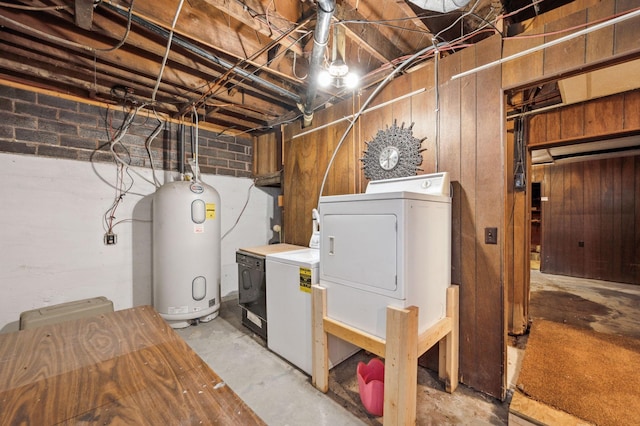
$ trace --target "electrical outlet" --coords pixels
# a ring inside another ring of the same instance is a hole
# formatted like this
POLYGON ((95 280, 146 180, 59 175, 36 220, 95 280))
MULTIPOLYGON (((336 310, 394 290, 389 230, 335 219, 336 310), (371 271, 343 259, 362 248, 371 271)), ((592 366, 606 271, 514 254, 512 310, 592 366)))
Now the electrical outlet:
POLYGON ((111 232, 107 232, 104 236, 104 244, 107 245, 115 245, 117 242, 117 234, 115 234, 111 232))
POLYGON ((497 228, 485 228, 485 244, 497 244, 497 228))
POLYGON ((524 173, 516 173, 514 177, 514 189, 517 191, 522 191, 526 189, 526 184, 525 177, 524 173))

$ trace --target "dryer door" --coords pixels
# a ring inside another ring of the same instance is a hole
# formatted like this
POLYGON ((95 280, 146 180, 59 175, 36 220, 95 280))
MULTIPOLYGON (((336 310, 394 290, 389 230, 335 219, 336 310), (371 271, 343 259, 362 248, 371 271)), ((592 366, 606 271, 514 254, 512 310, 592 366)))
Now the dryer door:
POLYGON ((388 294, 397 290, 397 217, 393 214, 326 214, 322 225, 321 258, 322 274, 320 279, 334 282, 370 291, 388 294))

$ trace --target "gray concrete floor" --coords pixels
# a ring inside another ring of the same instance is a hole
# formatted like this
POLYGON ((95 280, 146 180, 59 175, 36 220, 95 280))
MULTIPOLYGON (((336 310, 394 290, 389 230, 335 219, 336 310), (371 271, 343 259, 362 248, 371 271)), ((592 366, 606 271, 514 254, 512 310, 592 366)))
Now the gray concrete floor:
MULTIPOLYGON (((382 418, 369 415, 364 409, 359 399, 356 369, 358 361, 367 362, 372 356, 363 350, 330 371, 330 390, 326 395, 318 391, 311 385, 310 377, 267 349, 263 340, 241 324, 239 309, 234 298, 228 299, 222 303, 219 317, 211 322, 183 329, 177 331, 211 368, 269 425, 382 425, 382 418)), ((447 394, 433 372, 419 366, 418 374, 417 423, 421 425, 502 425, 507 423, 508 405, 461 385, 453 394, 447 394)))
MULTIPOLYGON (((209 323, 202 324, 177 331, 187 342, 242 399, 269 425, 382 425, 382 419, 368 414, 360 404, 355 371, 358 361, 368 361, 372 356, 362 350, 332 370, 330 374, 330 391, 324 395, 311 385, 309 377, 266 348, 263 340, 241 325, 239 309, 233 296, 223 302, 219 317, 209 323)), ((539 318, 590 328, 598 331, 640 337, 640 286, 543 274, 532 269, 530 315, 533 321, 539 318)), ((496 400, 462 385, 452 394, 446 393, 433 371, 418 367, 417 421, 418 425, 507 425, 508 403, 496 400)), ((527 335, 509 339, 507 377, 510 389, 514 387, 525 350, 527 335)))
POLYGON ((635 285, 541 273, 539 270, 531 270, 530 315, 533 322, 538 318, 562 323, 603 333, 624 335, 640 339, 640 286, 635 285))

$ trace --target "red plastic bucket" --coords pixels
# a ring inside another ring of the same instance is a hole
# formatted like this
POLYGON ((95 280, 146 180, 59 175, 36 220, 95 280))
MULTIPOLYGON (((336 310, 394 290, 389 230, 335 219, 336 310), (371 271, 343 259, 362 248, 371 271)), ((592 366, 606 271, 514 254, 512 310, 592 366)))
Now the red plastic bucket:
POLYGON ((384 364, 379 358, 372 358, 367 365, 360 361, 357 366, 357 373, 360 398, 363 405, 370 414, 377 416, 383 416, 384 396, 384 364))

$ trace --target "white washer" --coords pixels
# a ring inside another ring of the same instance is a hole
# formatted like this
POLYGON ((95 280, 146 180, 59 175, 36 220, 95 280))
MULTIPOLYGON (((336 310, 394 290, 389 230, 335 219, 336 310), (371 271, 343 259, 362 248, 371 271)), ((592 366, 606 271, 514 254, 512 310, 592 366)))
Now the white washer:
MULTIPOLYGON (((267 323, 267 344, 268 348, 308 374, 312 375, 312 341, 311 318, 311 285, 318 283, 319 250, 310 248, 301 250, 266 255, 267 309, 269 319, 267 323)), ((329 367, 335 366, 360 349, 333 336, 329 336, 329 367)))
POLYGON ((364 194, 342 195, 321 197, 319 206, 320 220, 320 285, 327 288, 327 315, 346 324, 382 338, 386 338, 386 306, 404 307, 414 306, 419 308, 419 332, 423 332, 446 315, 446 289, 450 286, 451 252, 451 203, 448 172, 404 178, 370 182, 364 194))

